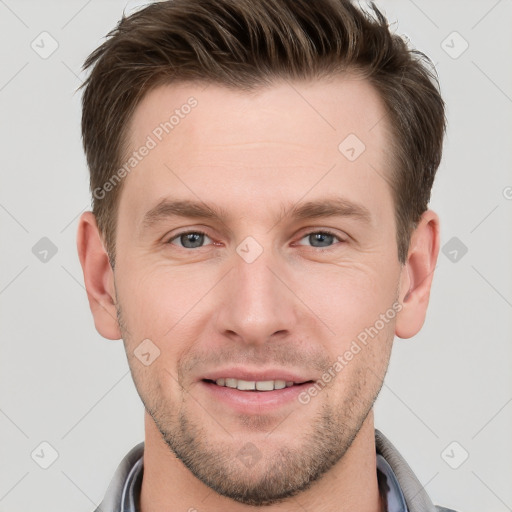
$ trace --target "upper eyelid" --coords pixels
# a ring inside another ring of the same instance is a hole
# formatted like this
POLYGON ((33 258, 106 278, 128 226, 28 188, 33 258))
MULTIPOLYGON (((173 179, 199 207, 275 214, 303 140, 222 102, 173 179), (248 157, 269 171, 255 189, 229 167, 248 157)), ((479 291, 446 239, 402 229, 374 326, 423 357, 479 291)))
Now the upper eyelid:
POLYGON ((303 233, 300 238, 301 239, 312 234, 320 233, 325 234, 331 235, 341 240, 342 236, 336 233, 333 230, 325 228, 327 229, 314 229, 303 233))
MULTIPOLYGON (((334 231, 326 229, 318 229, 316 230, 308 231, 301 236, 298 240, 299 242, 306 237, 312 234, 319 233, 326 234, 334 237, 338 239, 338 243, 343 243, 348 241, 348 235, 344 237, 335 233, 334 231)), ((311 246, 313 249, 328 250, 333 248, 335 244, 331 246, 323 247, 317 247, 311 246)))
POLYGON ((186 230, 188 231, 177 232, 179 233, 175 234, 171 237, 170 238, 164 237, 166 239, 166 243, 169 243, 183 235, 190 234, 200 234, 204 235, 209 238, 213 241, 213 238, 204 231, 200 230, 186 230))

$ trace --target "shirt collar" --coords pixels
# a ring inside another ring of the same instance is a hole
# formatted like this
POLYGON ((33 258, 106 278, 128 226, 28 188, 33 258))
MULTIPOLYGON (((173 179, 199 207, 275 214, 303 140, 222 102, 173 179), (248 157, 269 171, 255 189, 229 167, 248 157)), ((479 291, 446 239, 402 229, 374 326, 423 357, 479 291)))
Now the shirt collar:
POLYGON ((408 512, 408 510, 404 496, 397 479, 391 467, 381 454, 377 453, 377 474, 380 494, 384 496, 386 504, 386 512, 408 512))

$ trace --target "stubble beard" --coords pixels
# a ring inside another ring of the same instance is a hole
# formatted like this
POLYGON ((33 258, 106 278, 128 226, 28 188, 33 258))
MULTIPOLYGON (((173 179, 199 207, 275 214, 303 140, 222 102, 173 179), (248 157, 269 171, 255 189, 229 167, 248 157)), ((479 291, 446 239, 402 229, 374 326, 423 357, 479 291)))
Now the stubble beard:
MULTIPOLYGON (((279 503, 307 490, 341 460, 358 434, 372 407, 382 386, 384 375, 378 384, 372 383, 374 391, 369 397, 366 382, 369 373, 376 374, 370 369, 360 369, 344 402, 335 408, 326 396, 320 410, 309 423, 301 434, 300 446, 292 447, 281 444, 269 453, 261 443, 251 443, 262 456, 252 466, 245 458, 240 456, 240 450, 249 443, 251 429, 246 442, 237 440, 219 426, 220 431, 225 432, 225 441, 213 443, 203 425, 207 423, 190 412, 184 399, 180 398, 173 400, 165 397, 153 380, 144 377, 136 367, 139 362, 129 355, 128 359, 137 391, 166 444, 172 452, 196 478, 219 494, 242 504, 254 506, 267 506, 279 503)), ((301 416, 304 405, 299 405, 275 430, 283 431, 287 423, 293 425, 303 423, 301 416)), ((119 304, 118 319, 125 347, 131 346, 119 304)), ((326 388, 320 394, 327 394, 331 391, 326 388)), ((192 397, 188 402, 193 404, 197 401, 192 397)), ((255 422, 247 418, 245 420, 255 426, 255 422)), ((182 387, 183 397, 187 394, 182 387)), ((197 406, 204 411, 204 407, 197 406)))

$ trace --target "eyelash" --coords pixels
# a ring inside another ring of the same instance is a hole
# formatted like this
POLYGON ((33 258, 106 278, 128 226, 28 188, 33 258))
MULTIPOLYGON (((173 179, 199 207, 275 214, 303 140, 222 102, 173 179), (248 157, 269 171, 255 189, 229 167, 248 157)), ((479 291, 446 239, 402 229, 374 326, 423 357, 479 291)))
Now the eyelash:
MULTIPOLYGON (((324 229, 322 230, 313 230, 304 234, 299 240, 299 241, 313 234, 320 234, 332 236, 337 239, 341 244, 347 241, 343 239, 340 236, 333 232, 328 229, 324 229)), ((172 241, 184 235, 191 234, 197 234, 206 236, 209 238, 208 234, 203 231, 197 230, 191 231, 184 231, 179 233, 175 235, 165 243, 171 244, 172 241)), ((336 243, 332 245, 327 247, 318 247, 308 246, 315 249, 325 252, 332 250, 336 247, 336 243)), ((179 246, 175 246, 181 249, 188 251, 196 250, 201 248, 205 246, 203 246, 196 248, 187 248, 179 246)))

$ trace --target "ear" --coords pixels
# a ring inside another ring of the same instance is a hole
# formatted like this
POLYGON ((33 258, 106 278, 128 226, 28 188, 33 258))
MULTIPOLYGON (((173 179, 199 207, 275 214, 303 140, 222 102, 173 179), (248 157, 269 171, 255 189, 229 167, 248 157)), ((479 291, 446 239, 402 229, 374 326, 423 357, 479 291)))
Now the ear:
POLYGON ((104 337, 108 339, 120 339, 121 335, 118 323, 115 302, 114 274, 98 228, 94 214, 89 211, 82 214, 80 218, 77 236, 77 249, 84 276, 84 280, 89 303, 94 319, 96 330, 104 337))
POLYGON ((436 265, 440 246, 439 219, 435 212, 428 210, 422 215, 416 228, 412 234, 406 263, 401 270, 399 298, 403 308, 398 314, 395 326, 395 334, 401 338, 409 338, 417 334, 423 325, 426 314, 434 272, 436 265))

